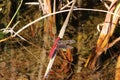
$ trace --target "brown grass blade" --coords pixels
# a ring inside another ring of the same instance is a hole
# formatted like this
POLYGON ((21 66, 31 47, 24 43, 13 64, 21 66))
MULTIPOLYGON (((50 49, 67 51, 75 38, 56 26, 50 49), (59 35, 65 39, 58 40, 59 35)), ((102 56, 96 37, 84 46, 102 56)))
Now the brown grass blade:
MULTIPOLYGON (((96 65, 96 63, 101 54, 108 49, 109 44, 109 40, 110 38, 113 34, 115 28, 118 21, 119 16, 118 18, 116 15, 114 15, 107 13, 105 20, 103 24, 103 26, 99 37, 97 43, 95 52, 90 55, 88 60, 90 61, 87 61, 86 66, 89 65, 89 68, 93 69, 96 65)), ((120 14, 120 8, 119 3, 117 6, 116 3, 118 3, 117 0, 116 0, 111 3, 109 11, 112 12, 117 13, 115 14, 120 14)))

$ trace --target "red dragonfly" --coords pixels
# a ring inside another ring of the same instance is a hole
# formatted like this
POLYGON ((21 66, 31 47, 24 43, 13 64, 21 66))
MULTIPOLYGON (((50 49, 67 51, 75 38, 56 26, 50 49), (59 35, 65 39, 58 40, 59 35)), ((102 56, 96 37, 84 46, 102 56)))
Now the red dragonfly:
POLYGON ((51 59, 53 57, 55 52, 58 48, 62 48, 66 49, 67 48, 72 49, 73 47, 69 45, 75 43, 77 41, 73 40, 60 40, 59 36, 55 41, 53 46, 50 51, 49 56, 51 59))
POLYGON ((54 61, 55 57, 56 57, 57 49, 61 48, 66 49, 68 48, 71 49, 74 47, 68 45, 71 44, 75 43, 75 40, 60 40, 59 36, 55 41, 54 44, 51 49, 49 55, 50 60, 45 73, 44 78, 46 78, 49 72, 50 71, 54 61))

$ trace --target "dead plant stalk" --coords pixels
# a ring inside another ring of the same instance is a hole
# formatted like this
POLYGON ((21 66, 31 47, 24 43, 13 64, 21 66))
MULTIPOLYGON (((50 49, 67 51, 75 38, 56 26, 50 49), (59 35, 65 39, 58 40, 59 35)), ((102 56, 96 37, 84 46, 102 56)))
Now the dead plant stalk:
POLYGON ((74 5, 76 1, 77 0, 73 0, 73 3, 69 12, 65 20, 65 22, 64 22, 59 34, 57 39, 54 44, 53 47, 52 46, 49 56, 50 54, 50 60, 45 73, 44 78, 46 78, 48 76, 49 72, 50 71, 52 66, 54 62, 54 60, 56 56, 56 52, 55 51, 57 50, 55 50, 57 47, 57 43, 59 40, 59 39, 63 38, 65 32, 69 19, 74 7, 74 5), (54 56, 54 54, 55 54, 55 55, 54 56))
MULTIPOLYGON (((90 53, 91 58, 90 56, 88 60, 89 60, 89 64, 88 62, 85 64, 88 64, 88 67, 92 69, 95 68, 95 67, 97 60, 102 53, 108 49, 109 44, 109 40, 113 34, 114 31, 116 27, 116 25, 118 21, 119 17, 118 16, 107 13, 106 16, 105 21, 104 21, 102 29, 99 37, 97 43, 95 53, 94 51, 91 55, 90 53)), ((112 1, 112 2, 108 11, 109 11, 116 14, 120 15, 120 2, 117 0, 116 0, 112 1)))

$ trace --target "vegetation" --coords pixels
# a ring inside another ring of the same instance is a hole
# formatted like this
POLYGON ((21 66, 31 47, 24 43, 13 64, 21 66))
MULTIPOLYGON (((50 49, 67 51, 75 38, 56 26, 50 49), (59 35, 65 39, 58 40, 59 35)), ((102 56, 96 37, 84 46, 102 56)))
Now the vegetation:
POLYGON ((119 25, 120 9, 120 0, 110 0, 103 2, 99 0, 2 0, 0 3, 0 80, 44 80, 42 79, 49 80, 119 80, 120 72, 119 67, 120 69, 119 43, 119 39, 120 40, 119 36, 120 29, 119 25))

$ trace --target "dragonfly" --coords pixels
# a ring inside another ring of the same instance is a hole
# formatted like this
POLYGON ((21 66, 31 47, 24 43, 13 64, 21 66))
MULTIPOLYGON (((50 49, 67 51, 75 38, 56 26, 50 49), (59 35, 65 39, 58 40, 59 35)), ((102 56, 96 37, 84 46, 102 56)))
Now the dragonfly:
POLYGON ((70 45, 76 42, 75 40, 60 40, 60 38, 57 38, 55 41, 53 46, 50 51, 49 55, 50 61, 48 65, 47 69, 45 73, 44 78, 46 78, 49 72, 50 71, 53 64, 55 58, 58 50, 60 49, 64 49, 65 50, 69 48, 69 49, 73 49, 72 45, 71 47, 70 45))
POLYGON ((73 40, 60 40, 58 37, 55 41, 55 42, 51 50, 50 51, 49 58, 52 58, 53 57, 56 50, 60 48, 65 49, 69 48, 70 49, 74 48, 73 47, 69 45, 75 43, 77 41, 73 40))
POLYGON ((67 25, 69 21, 70 16, 73 10, 76 0, 73 0, 73 2, 69 12, 66 18, 60 31, 58 36, 55 41, 50 51, 49 56, 50 60, 45 73, 44 76, 44 80, 46 78, 49 72, 50 71, 54 61, 55 57, 56 57, 57 49, 59 46, 58 44, 61 43, 60 40, 61 39, 63 38, 67 25))

